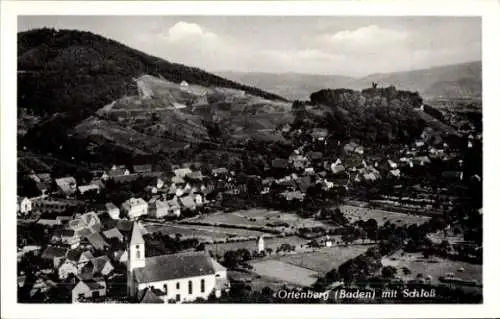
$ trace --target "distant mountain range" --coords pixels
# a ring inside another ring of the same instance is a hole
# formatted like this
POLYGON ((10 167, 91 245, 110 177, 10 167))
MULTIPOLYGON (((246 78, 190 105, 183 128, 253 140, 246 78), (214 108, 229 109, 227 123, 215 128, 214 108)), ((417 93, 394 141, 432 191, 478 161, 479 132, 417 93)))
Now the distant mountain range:
POLYGON ((333 75, 320 75, 289 73, 278 74, 272 73, 246 72, 217 72, 222 76, 231 80, 254 86, 290 99, 307 100, 312 92, 327 88, 333 89, 338 88, 363 89, 371 86, 373 82, 377 82, 379 86, 386 86, 393 85, 400 89, 417 91, 425 98, 435 98, 439 97, 450 98, 463 98, 472 97, 476 98, 482 96, 482 61, 475 61, 466 63, 443 66, 419 70, 374 74, 361 78, 333 75))

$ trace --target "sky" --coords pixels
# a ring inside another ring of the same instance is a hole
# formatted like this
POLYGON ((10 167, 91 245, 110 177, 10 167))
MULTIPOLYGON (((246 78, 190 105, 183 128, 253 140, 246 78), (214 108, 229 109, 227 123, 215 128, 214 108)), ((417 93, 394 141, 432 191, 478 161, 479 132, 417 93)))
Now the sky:
POLYGON ((419 69, 450 64, 481 60, 481 19, 474 17, 369 17, 325 16, 321 17, 263 16, 19 16, 18 21, 18 32, 35 28, 48 27, 88 31, 113 39, 134 48, 170 61, 201 68, 212 72, 231 71, 282 73, 299 73, 341 75, 358 77, 376 73, 384 73, 419 69))

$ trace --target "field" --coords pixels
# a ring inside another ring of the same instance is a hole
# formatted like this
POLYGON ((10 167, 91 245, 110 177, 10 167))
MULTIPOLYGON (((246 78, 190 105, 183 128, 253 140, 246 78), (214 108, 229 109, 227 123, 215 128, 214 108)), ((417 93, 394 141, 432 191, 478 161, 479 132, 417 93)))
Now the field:
POLYGON ((340 246, 324 248, 319 251, 283 256, 279 258, 279 261, 305 268, 324 274, 333 269, 336 268, 345 262, 363 253, 369 249, 372 245, 351 245, 349 246, 340 246))
POLYGON ((372 218, 377 221, 378 225, 382 225, 388 221, 397 225, 398 226, 408 224, 421 224, 430 219, 430 217, 418 215, 414 215, 394 212, 377 209, 368 208, 349 205, 343 205, 339 208, 350 222, 354 222, 358 220, 367 220, 372 218))
POLYGON ((318 277, 318 273, 314 271, 304 268, 299 267, 283 262, 276 260, 266 260, 260 262, 252 263, 255 272, 264 277, 268 277, 273 278, 294 284, 302 286, 311 286, 316 281, 318 277))
POLYGON ((166 223, 168 224, 146 224, 145 227, 149 233, 158 232, 175 236, 176 233, 180 234, 184 237, 196 237, 201 241, 212 242, 216 240, 225 240, 229 238, 235 238, 239 237, 246 238, 250 237, 255 238, 267 234, 259 231, 240 229, 210 226, 188 225, 166 223))
POLYGON ((431 281, 437 283, 440 276, 444 276, 448 273, 453 273, 458 278, 465 280, 475 280, 479 283, 482 283, 482 265, 472 264, 466 262, 454 261, 437 257, 432 257, 428 259, 424 259, 421 254, 412 254, 406 253, 402 257, 400 251, 391 256, 384 258, 382 262, 384 266, 395 266, 398 270, 398 275, 405 279, 411 279, 415 278, 417 274, 422 274, 425 279, 429 274, 432 278, 431 281), (411 274, 407 276, 404 276, 401 270, 402 267, 407 267, 411 270, 411 274), (463 267, 463 271, 458 270, 463 267))
MULTIPOLYGON (((248 210, 242 210, 229 213, 222 213, 214 214, 195 219, 193 221, 215 224, 225 224, 238 226, 265 226, 270 223, 277 222, 284 222, 289 224, 289 228, 311 227, 320 226, 327 228, 329 227, 322 222, 312 219, 304 219, 292 213, 285 213, 277 211, 264 209, 250 209, 248 210)), ((277 229, 284 231, 288 227, 277 227, 277 229)))
MULTIPOLYGON (((225 252, 229 250, 246 249, 250 251, 256 250, 257 246, 255 240, 247 240, 249 241, 231 242, 232 243, 213 244, 207 245, 206 249, 212 251, 217 254, 222 256, 225 252)), ((308 240, 301 238, 297 236, 291 236, 287 237, 281 237, 265 238, 265 247, 270 248, 275 252, 278 247, 282 244, 286 243, 292 245, 296 246, 296 251, 303 251, 308 240)))

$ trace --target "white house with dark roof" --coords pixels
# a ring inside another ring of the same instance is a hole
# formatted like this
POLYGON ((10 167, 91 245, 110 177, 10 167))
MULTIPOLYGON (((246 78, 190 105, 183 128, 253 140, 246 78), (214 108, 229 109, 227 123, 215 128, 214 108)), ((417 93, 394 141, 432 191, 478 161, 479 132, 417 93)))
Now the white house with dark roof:
POLYGON ((135 198, 133 197, 126 201, 122 204, 122 208, 129 219, 135 219, 139 217, 140 216, 149 214, 148 213, 148 204, 141 198, 135 198))
POLYGON ((138 223, 134 224, 128 250, 128 271, 127 284, 129 297, 140 298, 146 289, 151 289, 157 296, 165 302, 172 300, 179 302, 193 301, 198 298, 207 299, 211 293, 215 293, 216 298, 220 296, 222 291, 229 291, 229 281, 227 280, 226 269, 218 263, 205 252, 187 252, 149 257, 145 257, 145 242, 138 223))
POLYGON ((32 203, 30 199, 26 197, 17 197, 17 212, 22 213, 20 214, 25 215, 29 213, 32 209, 32 203))

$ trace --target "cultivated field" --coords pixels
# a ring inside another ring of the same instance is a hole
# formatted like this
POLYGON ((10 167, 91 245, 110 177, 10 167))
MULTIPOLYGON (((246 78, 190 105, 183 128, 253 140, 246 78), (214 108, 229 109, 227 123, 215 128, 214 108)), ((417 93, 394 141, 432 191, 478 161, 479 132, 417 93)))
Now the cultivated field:
POLYGON ((432 278, 431 281, 437 283, 440 276, 444 276, 448 273, 453 273, 458 278, 465 280, 474 280, 482 284, 482 265, 450 260, 437 257, 431 257, 427 259, 423 258, 421 253, 406 253, 402 257, 400 251, 390 256, 382 259, 383 266, 395 266, 398 270, 398 275, 405 279, 414 279, 418 274, 422 274, 425 279, 429 274, 432 278), (405 276, 401 269, 404 267, 410 268, 411 274, 405 276), (460 271, 461 267, 464 271, 460 271))
POLYGON ((367 251, 372 245, 351 245, 349 246, 338 246, 323 248, 318 251, 284 256, 279 258, 279 261, 305 268, 324 274, 328 272, 334 268, 338 268, 343 263, 367 251))
POLYGON ((397 225, 398 226, 408 224, 421 224, 430 219, 431 218, 427 216, 415 215, 400 213, 377 209, 361 207, 349 205, 341 205, 339 208, 346 217, 351 222, 355 222, 358 220, 362 220, 375 219, 379 225, 383 225, 388 221, 397 225))
POLYGON ((268 233, 251 230, 227 228, 223 227, 175 224, 168 223, 166 224, 146 224, 145 227, 149 233, 158 232, 174 236, 176 234, 180 234, 184 237, 193 237, 197 238, 201 241, 211 242, 221 240, 241 238, 257 238, 268 233))
MULTIPOLYGON (((214 224, 214 225, 221 224, 240 226, 244 227, 249 226, 268 226, 267 224, 278 222, 278 223, 283 222, 288 224, 290 229, 292 228, 297 229, 301 227, 310 227, 321 226, 327 228, 329 227, 322 222, 312 219, 304 219, 292 213, 285 213, 277 211, 264 209, 250 209, 246 210, 242 210, 229 213, 222 213, 214 214, 195 219, 192 221, 214 224)), ((287 227, 277 226, 276 229, 287 230, 287 227)))
POLYGON ((262 276, 273 278, 294 284, 302 286, 311 286, 316 281, 318 277, 318 273, 314 271, 304 268, 299 267, 283 262, 276 260, 267 260, 259 262, 252 263, 255 272, 262 276))

